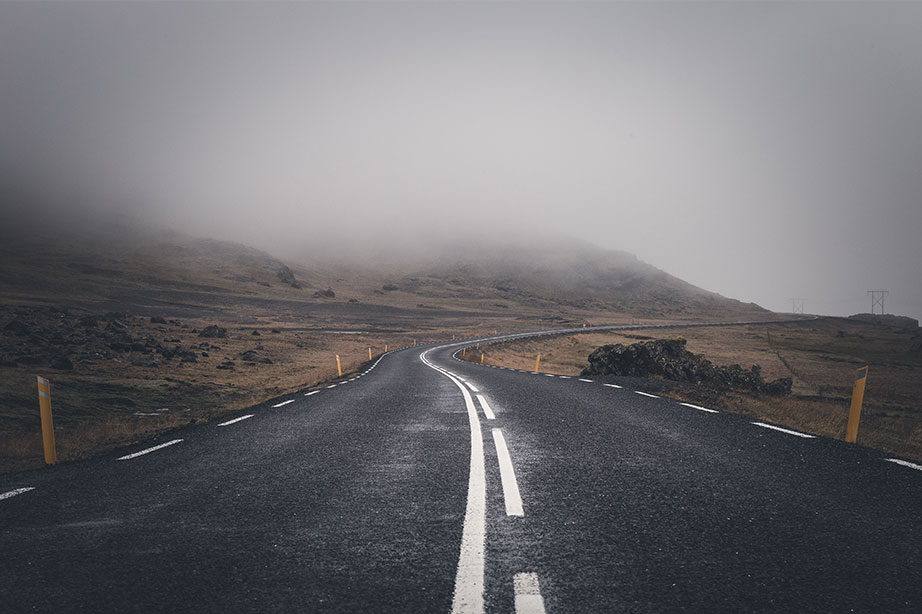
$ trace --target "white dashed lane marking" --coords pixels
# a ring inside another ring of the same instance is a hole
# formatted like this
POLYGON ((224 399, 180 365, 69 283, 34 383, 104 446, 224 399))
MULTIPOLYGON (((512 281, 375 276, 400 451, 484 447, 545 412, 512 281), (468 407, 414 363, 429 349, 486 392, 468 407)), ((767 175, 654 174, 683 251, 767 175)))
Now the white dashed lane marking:
POLYGON ((768 424, 759 422, 752 422, 754 425, 773 430, 799 437, 804 438, 815 438, 815 436, 787 429, 773 425, 768 424))
POLYGON ((276 408, 281 407, 294 402, 294 398, 274 405, 271 407, 276 408))
POLYGON ((501 481, 504 496, 506 512, 508 516, 524 516, 521 498, 511 459, 501 429, 495 428, 492 431, 499 464, 501 481))
POLYGON ((718 410, 711 409, 692 404, 683 402, 679 404, 693 409, 694 409, 706 412, 713 413, 719 413, 718 410))
POLYGON ((477 398, 483 410, 484 414, 487 419, 491 420, 495 419, 495 415, 491 407, 486 400, 482 395, 478 394, 477 398))
POLYGON ((251 415, 245 415, 219 424, 216 426, 222 427, 226 426, 248 419, 253 417, 252 413, 251 415))
POLYGON ((589 383, 593 383, 593 380, 581 378, 579 378, 579 381, 589 383))
POLYGON ((623 387, 619 385, 607 383, 603 384, 603 386, 605 386, 610 387, 618 389, 622 389, 623 387))
POLYGON ((177 439, 149 448, 130 454, 117 458, 120 461, 129 460, 164 448, 181 442, 184 440, 182 439, 177 439))
POLYGON ((922 466, 911 462, 893 458, 887 458, 886 461, 894 463, 903 466, 922 471, 922 466))
POLYGON ((318 393, 319 391, 320 390, 316 390, 312 391, 307 393, 306 392, 304 396, 310 396, 318 393))
POLYGON ((540 592, 540 587, 538 577, 536 573, 530 572, 528 573, 519 573, 514 576, 515 614, 545 614, 545 608, 543 598, 540 592))
POLYGON ((660 398, 659 396, 644 392, 640 391, 634 391, 635 393, 636 394, 644 396, 651 398, 656 398, 656 399, 660 398))
POLYGON ((29 491, 34 490, 34 487, 23 487, 10 491, 0 494, 0 500, 4 500, 24 493, 29 491))

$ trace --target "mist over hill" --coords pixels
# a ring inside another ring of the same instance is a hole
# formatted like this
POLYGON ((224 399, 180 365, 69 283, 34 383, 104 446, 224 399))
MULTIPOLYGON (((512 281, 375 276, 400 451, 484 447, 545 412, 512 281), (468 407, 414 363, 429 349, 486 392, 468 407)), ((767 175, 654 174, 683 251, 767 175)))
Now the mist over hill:
POLYGON ((282 260, 262 250, 237 243, 192 237, 162 226, 149 225, 127 215, 82 211, 27 212, 23 209, 4 211, 0 233, 0 285, 7 300, 38 298, 64 301, 71 299, 118 301, 121 297, 138 303, 190 300, 189 294, 221 294, 303 301, 346 301, 392 305, 399 296, 405 304, 413 295, 421 301, 482 300, 489 309, 503 310, 518 306, 550 311, 572 309, 628 313, 643 317, 729 317, 766 312, 762 308, 697 288, 622 251, 604 250, 586 242, 564 238, 509 236, 484 231, 475 238, 449 236, 359 244, 339 242, 332 236, 305 243, 298 254, 282 260), (335 296, 317 295, 317 289, 332 289, 335 296))

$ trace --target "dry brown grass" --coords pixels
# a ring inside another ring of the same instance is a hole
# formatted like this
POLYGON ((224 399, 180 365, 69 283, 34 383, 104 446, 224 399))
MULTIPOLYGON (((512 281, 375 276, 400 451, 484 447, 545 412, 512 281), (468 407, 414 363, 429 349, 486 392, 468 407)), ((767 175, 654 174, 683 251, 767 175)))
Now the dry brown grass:
MULTIPOLYGON (((793 395, 786 397, 759 397, 733 392, 719 392, 686 386, 678 386, 662 394, 681 400, 703 403, 722 410, 741 414, 815 434, 838 439, 844 438, 855 368, 865 365, 870 366, 858 441, 859 445, 922 461, 922 354, 911 349, 918 341, 919 332, 879 327, 839 318, 830 318, 788 325, 750 326, 600 333, 507 342, 482 347, 485 363, 527 370, 534 369, 536 354, 541 354, 540 371, 575 376, 588 365, 587 355, 598 346, 614 343, 629 344, 651 338, 686 338, 689 351, 702 354, 716 364, 761 365, 764 378, 793 377, 793 395)), ((467 352, 466 359, 479 362, 480 350, 467 352)))

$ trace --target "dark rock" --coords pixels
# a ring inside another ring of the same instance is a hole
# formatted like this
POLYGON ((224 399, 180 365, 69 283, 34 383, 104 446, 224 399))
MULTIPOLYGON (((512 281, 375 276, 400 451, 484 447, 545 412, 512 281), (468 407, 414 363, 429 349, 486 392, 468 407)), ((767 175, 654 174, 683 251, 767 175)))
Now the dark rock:
POLYGON ((224 370, 235 370, 235 363, 232 361, 225 361, 216 366, 217 369, 224 370))
POLYGON ((210 355, 207 352, 203 351, 202 353, 201 351, 201 356, 203 357, 207 357, 210 355))
POLYGON ((181 362, 188 363, 197 362, 197 355, 193 352, 189 352, 181 354, 181 362))
POLYGON ((249 350, 241 353, 241 359, 247 362, 257 363, 262 364, 273 364, 273 361, 267 357, 261 356, 254 350, 249 350))
POLYGON ((789 394, 791 387, 790 377, 767 383, 763 380, 760 367, 756 364, 746 371, 738 364, 723 367, 715 365, 701 355, 694 354, 686 350, 686 343, 684 339, 669 340, 652 340, 625 346, 621 344, 607 345, 596 349, 589 356, 589 366, 582 371, 582 376, 609 375, 640 377, 656 376, 671 380, 710 385, 725 389, 739 389, 768 394, 789 394))
POLYGON ((349 301, 347 302, 351 303, 356 304, 354 303, 359 303, 358 299, 352 298, 351 298, 347 300, 349 301))
POLYGON ((109 343, 109 348, 117 352, 128 352, 132 350, 131 344, 129 342, 119 341, 114 341, 109 343))
POLYGON ((292 271, 287 266, 283 265, 279 271, 277 272, 277 276, 281 282, 289 285, 294 288, 299 289, 303 286, 296 280, 292 271))
POLYGON ((31 333, 30 327, 22 321, 18 319, 14 319, 3 328, 4 333, 20 336, 25 336, 31 333))
POLYGON ((335 298, 335 292, 330 288, 324 290, 318 290, 313 293, 313 298, 335 298))
POLYGON ((259 331, 255 330, 250 334, 253 336, 260 336, 261 334, 259 331))
POLYGON ((55 369, 62 370, 73 370, 74 366, 73 362, 65 356, 60 356, 55 358, 51 361, 50 366, 55 369))
POLYGON ((277 328, 273 328, 272 330, 271 328, 271 333, 278 334, 282 333, 281 332, 281 330, 277 328))
POLYGON ((161 362, 153 357, 144 357, 146 358, 141 358, 132 362, 133 365, 141 367, 152 368, 156 368, 160 366, 161 362))
POLYGON ((382 285, 382 290, 387 292, 388 291, 395 291, 399 290, 399 287, 394 284, 389 283, 382 285))
POLYGON ((158 316, 152 316, 150 319, 150 323, 153 324, 167 324, 167 322, 165 318, 158 316))
POLYGON ((78 324, 86 328, 96 328, 99 320, 97 316, 91 315, 81 317, 78 321, 78 324))
POLYGON ((198 337, 209 338, 227 338, 227 329, 216 325, 210 325, 205 327, 202 331, 198 333, 198 337))

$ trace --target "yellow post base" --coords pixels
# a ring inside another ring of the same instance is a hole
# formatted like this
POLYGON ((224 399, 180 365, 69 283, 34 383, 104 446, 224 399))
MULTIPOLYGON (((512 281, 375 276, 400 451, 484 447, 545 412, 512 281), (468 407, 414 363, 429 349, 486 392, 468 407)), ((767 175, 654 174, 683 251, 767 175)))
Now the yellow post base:
POLYGON ((56 450, 54 430, 52 416, 50 383, 47 379, 37 376, 42 433, 44 453, 44 457, 46 465, 56 465, 56 450))

